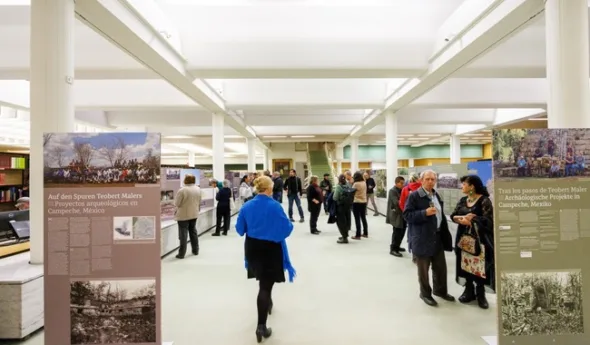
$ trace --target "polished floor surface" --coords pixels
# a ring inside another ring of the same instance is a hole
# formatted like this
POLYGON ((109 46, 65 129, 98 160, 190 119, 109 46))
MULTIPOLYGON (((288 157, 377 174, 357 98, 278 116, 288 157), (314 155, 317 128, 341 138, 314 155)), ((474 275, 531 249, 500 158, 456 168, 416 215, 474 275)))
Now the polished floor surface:
MULTIPOLYGON (((278 345, 370 344, 375 345, 408 344, 415 345, 468 345, 487 344, 481 337, 496 334, 496 298, 490 297, 491 309, 482 311, 475 305, 441 302, 437 309, 428 306, 419 300, 416 270, 409 257, 395 258, 388 254, 391 229, 384 217, 368 215, 370 238, 344 245, 336 244, 337 232, 335 225, 326 225, 327 217, 322 215, 319 222, 322 233, 318 236, 310 235, 307 223, 296 223, 292 237, 288 241, 292 260, 299 274, 294 284, 278 284, 273 292, 275 308, 268 324, 275 333, 264 343, 278 345)), ((229 237, 215 237, 205 234, 200 239, 201 254, 197 257, 189 256, 179 261, 172 255, 163 260, 162 288, 164 341, 174 341, 174 345, 212 344, 221 345, 255 344, 257 282, 246 279, 243 260, 243 241, 233 230, 229 237)), ((448 256, 450 292, 457 297, 462 289, 454 283, 454 256, 448 256)), ((43 345, 42 332, 20 344, 30 345, 43 345)))

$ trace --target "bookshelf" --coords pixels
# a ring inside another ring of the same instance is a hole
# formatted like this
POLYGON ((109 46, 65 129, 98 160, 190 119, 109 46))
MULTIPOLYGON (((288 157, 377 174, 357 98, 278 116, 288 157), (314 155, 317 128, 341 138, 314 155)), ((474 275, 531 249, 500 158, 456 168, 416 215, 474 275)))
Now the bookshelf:
POLYGON ((28 185, 29 175, 29 156, 25 154, 18 154, 4 153, 0 152, 0 211, 8 211, 15 210, 15 201, 22 196, 23 186, 28 185))

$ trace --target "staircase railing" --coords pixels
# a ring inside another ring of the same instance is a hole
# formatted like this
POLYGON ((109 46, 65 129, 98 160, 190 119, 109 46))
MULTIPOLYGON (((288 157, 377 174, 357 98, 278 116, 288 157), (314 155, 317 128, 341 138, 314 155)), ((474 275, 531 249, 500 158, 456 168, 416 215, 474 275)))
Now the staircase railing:
POLYGON ((324 148, 328 162, 329 168, 330 168, 330 172, 332 176, 334 181, 338 181, 338 175, 333 163, 334 162, 332 152, 330 149, 330 143, 324 143, 324 148))
POLYGON ((305 146, 307 146, 306 152, 307 168, 308 173, 307 177, 304 178, 303 184, 303 188, 305 189, 309 186, 310 180, 313 175, 311 161, 311 156, 310 152, 309 143, 305 146))

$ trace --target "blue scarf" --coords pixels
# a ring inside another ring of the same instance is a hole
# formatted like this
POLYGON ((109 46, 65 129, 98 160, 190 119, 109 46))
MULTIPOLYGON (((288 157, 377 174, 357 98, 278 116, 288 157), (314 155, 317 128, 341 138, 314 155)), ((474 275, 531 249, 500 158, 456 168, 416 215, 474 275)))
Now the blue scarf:
MULTIPOLYGON (((289 282, 293 283, 296 276, 296 271, 291 262, 290 259, 287 245, 286 240, 282 240, 281 243, 283 255, 283 267, 288 273, 289 278, 289 282)), ((245 268, 248 269, 248 263, 246 259, 245 260, 245 268)))

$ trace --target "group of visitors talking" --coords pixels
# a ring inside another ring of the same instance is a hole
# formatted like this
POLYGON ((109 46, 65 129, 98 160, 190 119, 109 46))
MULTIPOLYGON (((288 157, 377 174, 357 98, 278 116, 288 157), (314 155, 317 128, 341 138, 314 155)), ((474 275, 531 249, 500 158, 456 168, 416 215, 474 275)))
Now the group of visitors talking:
MULTIPOLYGON (((412 261, 417 267, 419 287, 419 297, 429 306, 438 306, 436 297, 447 302, 455 302, 454 298, 448 291, 445 251, 454 252, 456 257, 456 282, 465 288, 458 301, 465 304, 476 301, 480 308, 487 309, 486 291, 495 291, 493 236, 493 206, 486 188, 478 176, 468 175, 461 178, 462 190, 464 194, 449 217, 458 226, 454 241, 444 211, 444 201, 436 190, 437 174, 431 169, 411 176, 407 182, 403 176, 396 177, 394 187, 388 191, 386 222, 392 226, 392 237, 388 252, 395 257, 402 257, 406 249, 401 246, 407 232, 408 252, 412 253, 412 261), (432 269, 432 287, 428 276, 432 269)), ((291 283, 297 274, 290 259, 286 240, 294 229, 293 207, 295 203, 299 216, 299 222, 305 223, 301 199, 304 187, 295 170, 291 170, 284 181, 278 172, 272 174, 266 170, 261 176, 249 174, 243 177, 239 189, 239 198, 243 203, 237 219, 236 228, 238 234, 245 237, 244 254, 247 277, 258 281, 256 338, 258 342, 271 336, 273 330, 267 326, 267 320, 273 309, 272 292, 274 284, 286 282, 285 270, 291 283), (288 212, 284 211, 282 204, 285 191, 288 199, 288 212)), ((368 172, 346 172, 338 176, 336 186, 332 185, 330 174, 325 174, 322 181, 316 176, 311 176, 305 192, 310 216, 310 234, 317 235, 321 233, 317 226, 322 207, 329 216, 328 223, 335 223, 340 233, 337 243, 346 245, 350 239, 357 240, 369 238, 367 216, 367 202, 373 198, 374 215, 379 215, 374 199, 375 182, 368 172), (352 226, 352 217, 355 221, 355 236, 349 237, 352 226)), ((195 192, 194 177, 186 176, 184 185, 175 199, 181 244, 177 258, 183 258, 187 248, 186 238, 189 234, 193 253, 198 256, 198 240, 195 228, 196 218, 191 219, 196 205, 200 204, 200 193, 195 192)), ((228 182, 223 182, 217 194, 218 205, 228 197, 233 198, 228 182)), ((223 213, 223 235, 227 234, 230 222, 223 213)), ((219 234, 219 216, 216 234, 219 234)), ((223 210, 230 208, 223 203, 223 210)))

